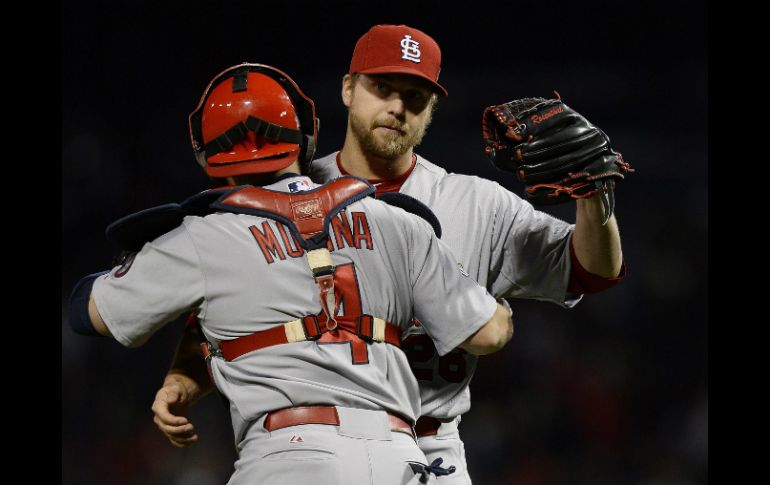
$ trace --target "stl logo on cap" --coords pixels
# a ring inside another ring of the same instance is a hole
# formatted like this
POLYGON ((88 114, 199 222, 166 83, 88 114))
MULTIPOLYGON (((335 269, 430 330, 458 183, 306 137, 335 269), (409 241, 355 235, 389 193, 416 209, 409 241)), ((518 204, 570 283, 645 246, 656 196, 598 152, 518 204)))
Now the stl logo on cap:
POLYGON ((403 54, 402 58, 416 63, 420 63, 420 57, 421 53, 419 47, 419 42, 412 40, 411 35, 405 35, 400 44, 402 48, 402 52, 403 54))
POLYGON ((360 37, 355 46, 348 74, 403 74, 420 77, 430 83, 436 93, 446 96, 448 92, 437 82, 441 68, 441 51, 436 41, 427 34, 415 28, 404 25, 381 24, 373 26, 370 30, 360 37))

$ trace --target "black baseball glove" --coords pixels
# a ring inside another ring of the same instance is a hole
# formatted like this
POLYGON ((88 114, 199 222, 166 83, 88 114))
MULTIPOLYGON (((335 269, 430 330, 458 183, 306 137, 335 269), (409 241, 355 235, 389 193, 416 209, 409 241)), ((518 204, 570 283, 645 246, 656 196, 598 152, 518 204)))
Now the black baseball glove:
POLYGON ((634 171, 623 159, 621 154, 611 148, 609 139, 603 131, 563 103, 556 93, 558 99, 528 98, 486 108, 483 113, 482 128, 486 154, 496 167, 504 171, 515 173, 524 184, 526 199, 535 205, 557 204, 580 198, 587 198, 599 192, 605 210, 605 225, 614 211, 614 188, 616 183, 624 179, 625 174, 634 171))

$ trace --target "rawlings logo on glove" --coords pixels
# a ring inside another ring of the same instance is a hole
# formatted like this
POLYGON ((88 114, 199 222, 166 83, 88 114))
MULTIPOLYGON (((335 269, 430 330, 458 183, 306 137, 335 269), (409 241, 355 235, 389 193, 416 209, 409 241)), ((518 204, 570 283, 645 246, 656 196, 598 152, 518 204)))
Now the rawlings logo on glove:
POLYGON ((605 225, 614 211, 614 188, 616 183, 624 179, 626 173, 635 172, 623 159, 622 155, 611 148, 607 135, 581 115, 562 103, 556 92, 558 99, 526 98, 486 108, 483 113, 482 128, 486 154, 498 169, 516 174, 525 185, 525 196, 534 205, 557 204, 580 198, 590 197, 598 192, 605 209, 605 225))

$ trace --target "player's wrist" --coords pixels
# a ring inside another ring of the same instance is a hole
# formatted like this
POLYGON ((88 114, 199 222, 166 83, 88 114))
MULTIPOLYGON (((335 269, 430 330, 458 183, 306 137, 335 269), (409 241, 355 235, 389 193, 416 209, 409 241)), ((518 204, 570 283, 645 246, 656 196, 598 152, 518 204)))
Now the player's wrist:
POLYGON ((512 317, 512 309, 510 305, 506 299, 501 297, 496 299, 497 303, 504 307, 507 311, 509 317, 512 317))
POLYGON ((178 386, 181 390, 183 394, 183 401, 193 401, 198 397, 201 391, 200 387, 195 380, 184 374, 176 372, 172 369, 166 376, 164 380, 164 387, 174 385, 178 386))

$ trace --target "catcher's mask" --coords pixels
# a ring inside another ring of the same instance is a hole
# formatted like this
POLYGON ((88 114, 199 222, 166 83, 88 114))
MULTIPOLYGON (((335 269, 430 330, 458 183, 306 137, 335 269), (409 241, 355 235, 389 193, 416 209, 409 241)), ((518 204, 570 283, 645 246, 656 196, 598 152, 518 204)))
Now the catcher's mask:
POLYGON ((318 122, 313 101, 305 95, 288 75, 277 69, 263 64, 243 63, 224 70, 213 79, 205 90, 197 107, 189 116, 190 133, 193 147, 197 161, 211 177, 222 178, 239 175, 268 173, 283 169, 298 159, 304 172, 314 155, 318 132, 318 122))

